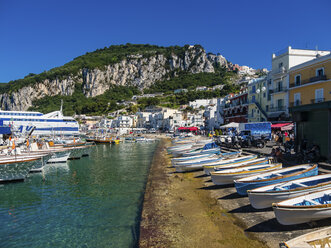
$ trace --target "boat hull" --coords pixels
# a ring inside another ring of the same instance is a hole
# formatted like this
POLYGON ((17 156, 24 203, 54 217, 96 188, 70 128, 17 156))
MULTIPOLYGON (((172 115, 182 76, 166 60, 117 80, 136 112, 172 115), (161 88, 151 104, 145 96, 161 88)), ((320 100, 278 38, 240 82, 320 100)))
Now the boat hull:
POLYGON ((316 167, 303 173, 293 175, 293 176, 282 177, 277 179, 278 178, 267 180, 256 181, 248 182, 241 182, 235 181, 235 186, 238 194, 243 196, 247 196, 247 190, 251 190, 257 188, 265 186, 272 184, 289 181, 305 177, 314 176, 318 175, 318 170, 317 165, 316 167))
POLYGON ((331 218, 331 208, 304 208, 298 209, 282 207, 274 207, 273 209, 278 222, 283 225, 291 225, 300 224, 327 218, 331 218))
POLYGON ((281 165, 277 166, 271 166, 267 168, 263 169, 258 169, 256 170, 239 173, 228 174, 218 173, 217 172, 211 173, 211 177, 212 181, 215 185, 224 185, 233 184, 234 182, 234 180, 240 179, 248 176, 257 175, 261 173, 270 171, 278 169, 282 168, 281 167, 281 165))

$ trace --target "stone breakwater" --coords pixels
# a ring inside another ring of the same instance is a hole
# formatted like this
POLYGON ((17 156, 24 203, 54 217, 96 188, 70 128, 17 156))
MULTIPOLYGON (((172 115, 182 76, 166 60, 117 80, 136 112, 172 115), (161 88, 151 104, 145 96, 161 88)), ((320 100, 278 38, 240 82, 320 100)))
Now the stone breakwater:
POLYGON ((271 208, 266 210, 257 210, 250 206, 248 197, 242 197, 237 194, 233 185, 215 186, 211 181, 209 176, 205 176, 202 171, 186 173, 174 173, 175 169, 171 167, 171 159, 165 149, 171 145, 170 140, 163 139, 160 143, 154 156, 147 184, 140 228, 140 247, 265 247, 278 248, 280 243, 312 231, 329 226, 329 220, 324 220, 307 224, 284 226, 278 223, 271 208))

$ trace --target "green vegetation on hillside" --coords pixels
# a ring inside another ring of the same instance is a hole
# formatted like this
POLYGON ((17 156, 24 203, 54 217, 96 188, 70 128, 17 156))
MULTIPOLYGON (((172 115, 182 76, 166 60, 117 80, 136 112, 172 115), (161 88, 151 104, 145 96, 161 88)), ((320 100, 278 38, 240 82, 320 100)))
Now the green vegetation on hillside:
POLYGON ((182 72, 176 77, 174 77, 169 80, 165 80, 157 82, 149 88, 144 90, 144 93, 153 93, 158 92, 173 93, 174 90, 184 88, 182 89, 187 89, 192 90, 199 86, 205 86, 209 87, 217 85, 225 84, 226 85, 230 84, 230 80, 235 74, 231 71, 227 71, 226 68, 221 67, 216 69, 215 73, 204 73, 190 74, 186 72, 182 72))
POLYGON ((29 110, 34 111, 39 111, 43 113, 46 113, 60 109, 61 101, 63 99, 63 111, 65 115, 82 114, 88 114, 101 115, 116 110, 120 109, 124 106, 117 104, 117 101, 127 100, 131 99, 134 94, 138 94, 139 92, 137 88, 133 87, 117 86, 113 86, 103 94, 98 96, 94 97, 87 98, 82 92, 82 84, 75 84, 75 90, 72 96, 64 96, 60 95, 54 96, 47 96, 37 100, 33 101, 33 107, 30 107, 29 110))
MULTIPOLYGON (((135 55, 142 55, 143 59, 155 55, 162 54, 167 58, 171 56, 171 54, 175 54, 179 57, 184 57, 185 53, 189 46, 190 45, 185 45, 184 47, 176 46, 165 47, 146 44, 131 44, 129 43, 125 45, 115 45, 94 51, 78 57, 62 66, 54 68, 39 74, 35 74, 31 73, 22 79, 11 81, 4 87, 0 87, 0 93, 9 93, 14 92, 25 86, 32 85, 43 81, 47 79, 49 80, 62 79, 72 75, 77 75, 81 69, 93 69, 98 68, 102 69, 107 65, 117 63, 125 59, 129 59, 135 55)), ((194 49, 202 49, 201 45, 195 45, 194 49)))

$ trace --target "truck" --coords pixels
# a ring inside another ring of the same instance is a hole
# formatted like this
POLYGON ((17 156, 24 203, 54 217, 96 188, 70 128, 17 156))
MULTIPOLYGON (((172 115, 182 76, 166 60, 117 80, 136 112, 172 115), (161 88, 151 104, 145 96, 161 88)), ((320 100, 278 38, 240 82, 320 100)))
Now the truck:
POLYGON ((239 133, 242 135, 248 135, 256 139, 261 139, 262 137, 267 140, 271 140, 271 123, 269 122, 252 122, 248 123, 239 123, 239 133))

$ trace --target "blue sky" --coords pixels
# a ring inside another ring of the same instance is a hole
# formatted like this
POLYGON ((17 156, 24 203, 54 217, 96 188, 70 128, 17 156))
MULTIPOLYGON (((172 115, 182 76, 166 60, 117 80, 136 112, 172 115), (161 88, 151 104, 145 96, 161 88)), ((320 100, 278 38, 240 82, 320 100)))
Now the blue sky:
POLYGON ((331 21, 330 14, 331 0, 283 0, 273 1, 269 0, 251 1, 244 0, 230 1, 217 0, 191 1, 170 0, 164 1, 142 1, 70 0, 0 0, 0 82, 6 82, 23 77, 29 73, 37 73, 62 65, 76 57, 93 50, 114 44, 137 43, 146 43, 164 46, 172 45, 201 44, 207 52, 220 53, 232 62, 257 68, 271 67, 271 54, 290 45, 295 48, 304 48, 315 49, 316 45, 322 50, 331 50, 331 21))

